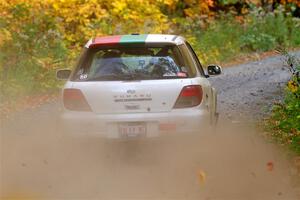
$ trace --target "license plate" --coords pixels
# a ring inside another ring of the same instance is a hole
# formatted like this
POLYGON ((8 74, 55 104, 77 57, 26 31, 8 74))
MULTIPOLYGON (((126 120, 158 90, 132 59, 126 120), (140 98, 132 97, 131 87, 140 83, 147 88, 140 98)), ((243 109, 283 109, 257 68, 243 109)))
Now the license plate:
POLYGON ((120 123, 119 126, 119 133, 121 137, 128 137, 126 138, 133 137, 141 137, 146 136, 147 129, 146 128, 146 123, 136 122, 132 122, 128 123, 120 123))

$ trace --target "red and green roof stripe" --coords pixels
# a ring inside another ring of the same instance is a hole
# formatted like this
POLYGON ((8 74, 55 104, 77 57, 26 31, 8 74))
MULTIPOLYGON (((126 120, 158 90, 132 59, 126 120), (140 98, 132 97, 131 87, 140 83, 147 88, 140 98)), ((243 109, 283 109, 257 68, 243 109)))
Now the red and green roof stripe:
POLYGON ((127 44, 125 45, 134 44, 142 44, 148 42, 174 42, 174 38, 176 38, 176 36, 170 35, 164 35, 144 34, 133 34, 131 35, 122 35, 110 36, 98 37, 91 41, 91 43, 87 46, 90 47, 109 46, 111 46, 121 44, 127 44))

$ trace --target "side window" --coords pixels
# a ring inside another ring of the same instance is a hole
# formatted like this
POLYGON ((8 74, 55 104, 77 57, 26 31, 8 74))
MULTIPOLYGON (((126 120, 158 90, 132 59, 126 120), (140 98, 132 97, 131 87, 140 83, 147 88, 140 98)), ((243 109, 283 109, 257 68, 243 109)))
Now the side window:
POLYGON ((77 79, 78 76, 84 72, 85 66, 84 68, 85 61, 88 56, 88 53, 86 53, 90 50, 88 48, 84 47, 81 52, 78 58, 77 58, 74 71, 72 72, 71 79, 72 81, 76 79, 77 79))
POLYGON ((196 54, 191 46, 187 41, 186 44, 192 55, 192 56, 196 63, 197 67, 202 75, 203 75, 205 74, 201 64, 196 54))
POLYGON ((190 72, 191 76, 191 77, 195 77, 196 76, 196 72, 197 72, 195 64, 196 64, 191 55, 191 53, 189 53, 189 49, 186 47, 187 46, 183 44, 178 46, 180 50, 180 54, 181 53, 183 58, 184 66, 188 68, 190 72))

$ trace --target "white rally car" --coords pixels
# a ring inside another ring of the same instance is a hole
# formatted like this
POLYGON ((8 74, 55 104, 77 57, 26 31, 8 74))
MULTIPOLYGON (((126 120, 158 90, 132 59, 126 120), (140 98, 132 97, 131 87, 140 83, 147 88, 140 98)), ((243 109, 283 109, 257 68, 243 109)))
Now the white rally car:
POLYGON ((133 138, 195 133, 203 134, 208 126, 215 126, 218 116, 216 110, 216 92, 207 79, 209 76, 221 74, 221 68, 216 65, 208 65, 208 74, 205 73, 197 57, 190 44, 182 36, 150 34, 146 35, 134 34, 130 35, 99 37, 90 40, 86 45, 74 70, 64 69, 57 71, 57 78, 67 80, 62 92, 63 111, 61 115, 61 125, 65 132, 87 136, 99 136, 107 138, 133 138))

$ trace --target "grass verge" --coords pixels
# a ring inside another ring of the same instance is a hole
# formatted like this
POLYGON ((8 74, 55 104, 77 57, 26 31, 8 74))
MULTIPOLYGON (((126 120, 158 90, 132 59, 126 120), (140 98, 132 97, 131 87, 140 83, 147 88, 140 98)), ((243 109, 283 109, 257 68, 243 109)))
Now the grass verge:
POLYGON ((292 74, 292 76, 286 87, 284 101, 276 103, 273 107, 271 116, 265 122, 265 128, 267 132, 273 139, 280 144, 288 147, 298 155, 300 155, 300 70, 300 60, 285 51, 281 51, 285 59, 285 63, 286 67, 288 67, 292 74))

